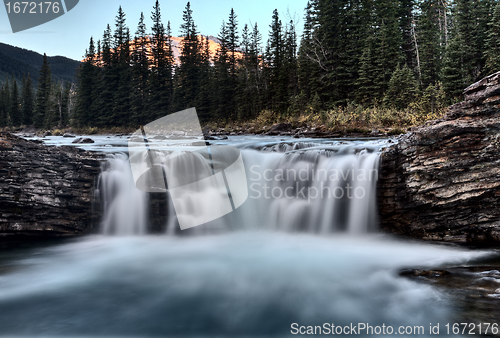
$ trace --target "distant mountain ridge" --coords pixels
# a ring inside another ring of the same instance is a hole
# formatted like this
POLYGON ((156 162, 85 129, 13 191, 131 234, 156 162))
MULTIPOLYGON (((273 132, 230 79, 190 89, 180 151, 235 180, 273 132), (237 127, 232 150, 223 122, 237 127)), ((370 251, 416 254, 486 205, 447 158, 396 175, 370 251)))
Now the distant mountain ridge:
MULTIPOLYGON (((43 55, 36 52, 13 46, 2 43, 0 43, 0 85, 4 83, 8 78, 10 82, 12 75, 19 83, 22 79, 22 76, 29 73, 34 83, 37 83, 41 66, 43 61, 43 55)), ((47 57, 50 64, 53 81, 75 81, 76 70, 79 68, 80 62, 61 56, 47 57)))

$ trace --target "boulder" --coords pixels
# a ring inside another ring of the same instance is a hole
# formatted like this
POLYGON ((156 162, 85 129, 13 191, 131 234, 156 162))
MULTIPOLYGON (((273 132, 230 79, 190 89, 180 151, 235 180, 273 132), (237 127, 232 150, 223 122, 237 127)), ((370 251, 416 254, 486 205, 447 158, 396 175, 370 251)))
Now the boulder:
POLYGON ((292 125, 289 123, 277 123, 270 127, 270 128, 266 134, 269 135, 279 135, 284 132, 291 132, 292 130, 292 125))
POLYGON ((89 138, 75 138, 77 139, 73 140, 72 144, 90 144, 95 143, 95 141, 89 138))
POLYGON ((381 226, 387 231, 427 240, 492 245, 500 244, 500 72, 487 77, 467 88, 464 93, 465 101, 451 106, 444 117, 413 129, 407 134, 401 137, 396 145, 389 147, 382 155, 378 187, 378 198, 381 226))
POLYGON ((100 215, 92 212, 93 189, 96 184, 100 169, 101 156, 72 147, 65 146, 61 147, 48 146, 25 140, 7 133, 0 133, 0 238, 27 237, 42 237, 71 236, 89 233, 96 229, 100 215))

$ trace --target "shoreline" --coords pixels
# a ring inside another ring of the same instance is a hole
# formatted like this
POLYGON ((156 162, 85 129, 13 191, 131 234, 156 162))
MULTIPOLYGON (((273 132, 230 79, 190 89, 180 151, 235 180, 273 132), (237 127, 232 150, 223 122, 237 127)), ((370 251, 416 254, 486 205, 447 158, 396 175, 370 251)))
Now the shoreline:
MULTIPOLYGON (((292 137, 297 139, 306 138, 375 138, 396 136, 404 134, 409 131, 396 128, 374 129, 370 130, 361 128, 344 128, 344 130, 328 129, 321 125, 317 126, 313 125, 294 126, 288 123, 277 123, 270 126, 265 126, 260 129, 240 127, 240 126, 225 128, 212 128, 204 127, 203 132, 207 140, 216 140, 217 138, 229 136, 275 136, 292 137)), ((1 131, 13 134, 21 134, 25 137, 67 136, 65 137, 98 135, 117 136, 125 136, 130 135, 138 129, 132 128, 67 128, 47 130, 43 129, 38 129, 31 126, 26 127, 12 128, 3 128, 1 131)))

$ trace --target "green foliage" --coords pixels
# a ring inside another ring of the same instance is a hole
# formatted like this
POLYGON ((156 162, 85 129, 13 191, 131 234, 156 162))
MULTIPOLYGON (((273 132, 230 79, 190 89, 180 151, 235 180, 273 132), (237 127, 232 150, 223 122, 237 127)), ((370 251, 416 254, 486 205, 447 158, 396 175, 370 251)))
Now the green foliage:
POLYGON ((442 35, 443 33, 440 26, 440 20, 441 14, 445 9, 441 0, 422 0, 419 4, 418 24, 416 29, 418 38, 418 43, 420 66, 419 72, 420 76, 419 81, 423 89, 439 81, 439 76, 443 51, 442 35))
POLYGON ((93 39, 91 36, 89 47, 85 56, 85 60, 78 73, 78 79, 79 87, 75 110, 75 126, 85 126, 89 125, 98 118, 96 105, 93 104, 96 99, 94 91, 98 77, 98 71, 95 66, 95 48, 93 39))
POLYGON ((449 98, 455 98, 460 96, 467 85, 464 72, 465 60, 464 61, 461 48, 464 44, 461 34, 457 34, 451 41, 447 48, 443 62, 442 72, 441 76, 444 90, 449 98))
POLYGON ((10 108, 11 107, 10 102, 10 94, 9 85, 8 81, 0 87, 0 128, 6 127, 8 124, 8 120, 10 108))
MULTIPOLYGON (((168 22, 166 29, 162 22, 159 1, 156 1, 151 17, 153 22, 152 31, 151 51, 153 56, 150 75, 146 75, 146 69, 141 70, 142 78, 147 78, 148 86, 149 98, 141 98, 148 103, 148 114, 135 118, 143 124, 148 123, 147 119, 153 120, 170 112, 173 98, 173 71, 174 63, 171 36, 170 22, 168 22)), ((141 88, 135 88, 135 91, 142 96, 141 88)), ((138 31, 139 35, 144 34, 139 25, 138 31)), ((143 63, 140 67, 145 68, 147 64, 145 59, 143 63)), ((141 112, 137 111, 138 115, 141 112)))
POLYGON ((385 107, 401 110, 406 109, 410 103, 414 102, 417 95, 418 87, 413 73, 406 64, 402 68, 398 65, 393 73, 389 82, 388 89, 385 93, 383 103, 385 107))
POLYGON ((486 59, 485 74, 491 74, 500 71, 500 2, 498 2, 494 10, 491 20, 488 24, 489 30, 486 41, 486 47, 484 51, 484 56, 486 59))
POLYGON ((191 8, 190 2, 188 2, 183 13, 183 22, 181 25, 181 43, 180 64, 175 73, 175 77, 174 98, 173 103, 175 111, 186 109, 194 106, 196 102, 200 76, 201 53, 200 42, 198 38, 198 32, 193 17, 193 12, 191 8))
POLYGON ((446 95, 441 84, 439 82, 434 85, 429 85, 418 98, 418 99, 410 104, 409 108, 421 117, 420 120, 424 121, 436 118, 438 116, 442 113, 447 105, 446 95))
POLYGON ((33 119, 34 125, 38 128, 46 127, 46 117, 48 117, 50 113, 50 101, 52 85, 51 72, 50 66, 47 57, 44 53, 43 59, 43 63, 41 68, 38 82, 38 86, 35 103, 35 107, 33 119))
MULTIPOLYGON (((224 124, 261 118, 264 110, 267 121, 308 119, 303 116, 313 116, 315 121, 338 127, 344 122, 355 128, 367 128, 366 123, 385 126, 399 123, 401 127, 440 116, 446 103, 455 101, 467 85, 499 66, 500 43, 498 38, 500 9, 496 8, 492 16, 494 0, 458 0, 451 2, 439 0, 310 0, 306 8, 301 43, 298 47, 294 21, 283 22, 277 8, 273 12, 265 49, 257 24, 239 29, 237 16, 232 8, 218 35, 220 44, 215 54, 211 53, 208 38, 200 35, 194 22, 193 11, 188 1, 183 14, 179 60, 174 60, 170 24, 163 26, 158 0, 154 5, 151 18, 153 23, 149 39, 142 14, 133 41, 125 22, 125 13, 119 8, 114 31, 108 26, 97 48, 90 46, 78 76, 76 108, 72 118, 73 126, 130 127, 145 123, 172 112, 195 106, 203 122, 224 124)), ((3 121, 11 121, 9 115, 3 121)))
POLYGON ((29 73, 23 82, 22 103, 22 107, 23 125, 33 125, 33 114, 35 105, 34 90, 32 81, 29 73))
POLYGON ((19 95, 19 91, 17 83, 15 79, 13 79, 12 87, 11 102, 10 114, 11 124, 16 127, 21 125, 23 120, 21 107, 21 103, 19 95))

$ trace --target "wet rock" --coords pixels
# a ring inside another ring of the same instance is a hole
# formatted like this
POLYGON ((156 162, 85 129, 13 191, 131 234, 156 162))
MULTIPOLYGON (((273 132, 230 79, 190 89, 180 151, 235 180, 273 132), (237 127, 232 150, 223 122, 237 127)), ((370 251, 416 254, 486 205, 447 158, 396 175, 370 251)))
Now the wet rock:
POLYGON ((95 143, 95 141, 89 138, 77 138, 71 143, 76 144, 90 144, 95 143))
MULTIPOLYGON (((490 264, 484 265, 459 267, 447 267, 446 270, 440 269, 408 269, 400 272, 400 276, 412 279, 418 282, 430 284, 451 296, 455 305, 459 309, 464 309, 464 311, 458 311, 458 317, 456 322, 481 323, 497 323, 500 316, 500 275, 498 263, 490 264)), ((496 337, 500 336, 500 331, 491 332, 496 337)), ((470 327, 476 330, 475 334, 479 334, 477 325, 476 328, 470 327)))
POLYGON ((266 134, 269 135, 279 135, 282 133, 287 132, 291 132, 292 130, 293 129, 291 124, 289 123, 277 123, 270 127, 266 134))
POLYGON ((13 236, 42 237, 79 235, 91 232, 98 224, 98 215, 92 212, 93 189, 100 171, 100 156, 74 147, 65 146, 61 147, 52 147, 25 140, 7 133, 0 133, 0 239, 13 236))
POLYGON ((227 140, 228 138, 229 137, 225 135, 217 136, 208 136, 208 135, 204 137, 206 141, 207 140, 227 140))
POLYGON ((200 141, 198 142, 194 142, 193 141, 192 146, 208 146, 211 144, 208 142, 200 141))
POLYGON ((420 127, 413 128, 411 132, 401 137, 396 145, 391 146, 383 153, 378 184, 378 196, 381 225, 387 231, 433 241, 458 242, 480 245, 500 244, 500 80, 500 73, 496 73, 465 89, 465 101, 451 106, 445 116, 441 119, 429 122, 420 127))
POLYGON ((65 138, 75 138, 76 136, 75 135, 71 135, 71 134, 66 133, 62 136, 65 138))
POLYGON ((409 277, 407 276, 416 277, 438 277, 449 276, 450 272, 446 270, 424 270, 414 269, 410 269, 408 270, 404 270, 399 273, 401 274, 399 275, 409 277))
POLYGON ((151 138, 153 140, 165 140, 169 139, 165 136, 161 135, 157 135, 151 138))

